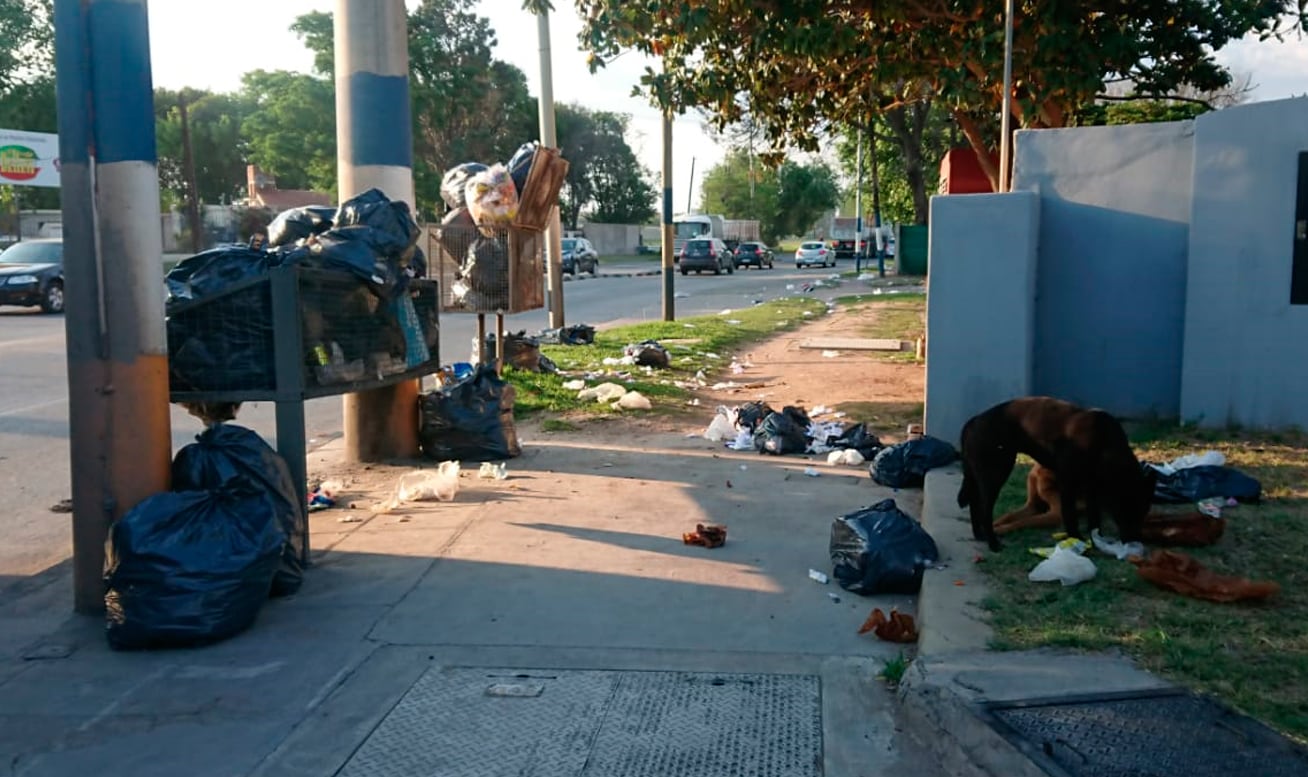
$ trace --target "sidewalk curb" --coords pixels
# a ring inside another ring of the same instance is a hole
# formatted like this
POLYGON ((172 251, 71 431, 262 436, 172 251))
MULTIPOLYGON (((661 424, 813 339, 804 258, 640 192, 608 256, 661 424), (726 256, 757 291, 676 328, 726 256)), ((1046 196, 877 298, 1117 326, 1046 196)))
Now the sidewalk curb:
POLYGON ((564 274, 563 278, 563 282, 569 282, 605 278, 622 278, 645 277, 656 276, 661 274, 661 270, 655 270, 651 271, 621 272, 601 273, 596 276, 584 275, 581 274, 573 275, 564 274))
POLYGON ((967 511, 957 506, 956 497, 962 477, 958 464, 930 471, 925 480, 921 522, 936 542, 944 569, 926 571, 918 600, 919 650, 900 684, 898 693, 906 731, 954 777, 1047 777, 1047 773, 999 733, 983 717, 986 703, 1069 696, 1117 691, 1137 691, 1173 687, 1122 656, 1056 650, 992 651, 987 648, 994 636, 980 605, 987 596, 986 580, 975 559, 986 552, 984 545, 973 540, 967 511))

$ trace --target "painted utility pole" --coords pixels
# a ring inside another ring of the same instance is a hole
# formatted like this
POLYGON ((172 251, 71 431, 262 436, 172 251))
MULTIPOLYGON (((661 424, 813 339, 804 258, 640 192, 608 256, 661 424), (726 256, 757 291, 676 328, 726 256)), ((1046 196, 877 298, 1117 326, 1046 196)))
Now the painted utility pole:
POLYGON ((862 184, 863 180, 863 129, 859 126, 857 134, 856 161, 856 179, 855 196, 856 228, 855 251, 856 272, 861 271, 861 260, 864 247, 863 238, 862 184))
MULTIPOLYGON (((538 16, 538 32, 541 79, 541 96, 539 102, 539 120, 541 140, 544 145, 551 148, 558 148, 552 80, 552 66, 548 12, 542 11, 538 16)), ((564 326, 564 310, 563 279, 561 263, 561 246, 562 234, 560 213, 557 201, 551 211, 546 237, 547 275, 547 286, 549 305, 549 324, 552 329, 564 326)))
POLYGON ((1012 62, 1013 48, 1014 0, 1006 0, 1005 11, 1005 31, 1003 77, 1003 95, 1001 121, 1001 134, 999 188, 999 192, 1008 192, 1011 188, 1011 158, 1012 136, 1011 124, 1012 114, 1012 62))
POLYGON ((663 115, 662 138, 662 183, 663 187, 662 208, 661 262, 662 272, 662 306, 663 318, 666 322, 675 320, 674 263, 675 254, 674 249, 673 197, 672 184, 673 163, 672 142, 672 115, 670 110, 665 110, 663 115))
POLYGON ((871 175, 873 191, 873 208, 874 226, 876 230, 876 252, 879 277, 885 277, 885 262, 884 239, 881 233, 882 224, 879 185, 879 175, 877 151, 876 118, 875 113, 871 121, 869 131, 871 142, 871 175))
POLYGON ((55 0, 57 97, 64 235, 65 314, 73 515, 74 608, 81 613, 99 613, 104 607, 104 550, 110 524, 143 499, 169 488, 171 451, 168 372, 162 280, 162 246, 146 0, 55 0))
MULTIPOLYGON (((407 19, 403 0, 335 0, 334 39, 339 198, 343 201, 375 187, 394 200, 403 200, 416 210, 412 174, 411 111, 408 80, 407 19)), ((372 461, 415 456, 418 452, 418 381, 409 381, 342 397, 346 456, 353 461, 372 461)))

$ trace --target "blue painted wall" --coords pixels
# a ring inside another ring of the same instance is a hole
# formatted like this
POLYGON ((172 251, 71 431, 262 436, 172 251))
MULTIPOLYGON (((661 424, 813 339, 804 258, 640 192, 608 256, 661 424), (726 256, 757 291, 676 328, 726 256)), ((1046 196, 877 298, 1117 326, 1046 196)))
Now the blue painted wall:
POLYGON ((1040 198, 1039 258, 1036 283, 1032 393, 1053 395, 1127 416, 1174 416, 1179 413, 1193 158, 1193 122, 1018 132, 1016 140, 1014 189, 1035 192, 1040 198))
POLYGON ((1208 425, 1240 424, 1254 427, 1308 426, 1308 306, 1290 306, 1289 293, 1294 235, 1298 154, 1308 150, 1308 98, 1248 104, 1203 115, 1196 120, 1194 186, 1181 399, 1181 417, 1208 425))

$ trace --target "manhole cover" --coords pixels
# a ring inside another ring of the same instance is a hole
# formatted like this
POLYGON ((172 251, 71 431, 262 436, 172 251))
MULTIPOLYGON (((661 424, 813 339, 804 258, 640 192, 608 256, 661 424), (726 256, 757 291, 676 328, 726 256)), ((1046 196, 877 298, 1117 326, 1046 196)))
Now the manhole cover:
POLYGON ((653 672, 570 672, 503 670, 433 669, 421 677, 343 767, 341 777, 494 776, 658 777, 752 777, 821 775, 822 764, 819 678, 811 676, 653 672), (505 688, 532 689, 532 693, 505 692, 505 688))
POLYGON ((1308 774, 1308 751, 1269 728, 1214 701, 1180 691, 1139 693, 997 703, 986 706, 991 725, 1050 774, 1060 777, 1301 777, 1308 774))

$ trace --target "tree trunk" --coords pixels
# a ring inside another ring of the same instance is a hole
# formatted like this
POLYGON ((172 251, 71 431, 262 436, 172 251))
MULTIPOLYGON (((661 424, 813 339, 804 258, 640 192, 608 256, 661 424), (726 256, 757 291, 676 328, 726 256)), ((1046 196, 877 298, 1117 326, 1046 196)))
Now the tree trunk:
POLYGON ((968 140, 977 157, 979 165, 991 183, 992 191, 999 191, 999 168, 992 156, 989 148, 974 119, 963 111, 955 109, 952 113, 958 125, 968 140))
POLYGON ((932 105, 928 99, 914 105, 910 123, 908 110, 903 106, 885 112, 885 120, 895 138, 900 149, 904 165, 905 177, 910 189, 914 207, 914 224, 926 225, 929 212, 929 197, 926 187, 926 172, 924 168, 922 141, 926 117, 932 105))

